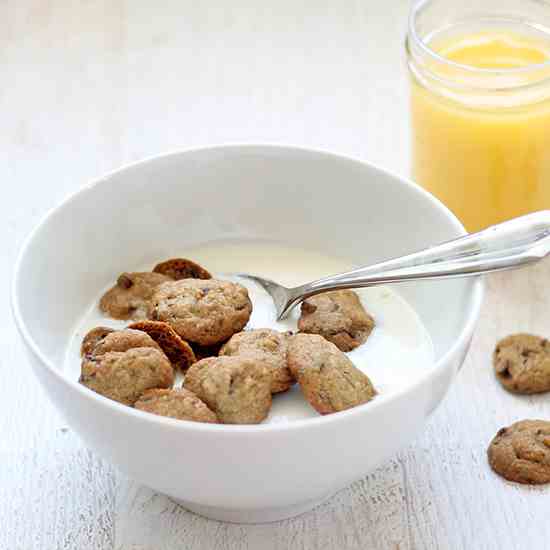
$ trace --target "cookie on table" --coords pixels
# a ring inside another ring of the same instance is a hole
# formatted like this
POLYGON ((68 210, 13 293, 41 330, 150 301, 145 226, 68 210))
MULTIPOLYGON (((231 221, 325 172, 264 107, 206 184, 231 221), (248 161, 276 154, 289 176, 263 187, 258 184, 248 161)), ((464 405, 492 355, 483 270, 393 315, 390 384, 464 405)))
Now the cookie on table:
POLYGON ((228 342, 224 344, 219 353, 220 356, 236 356, 249 358, 267 367, 272 374, 271 393, 277 393, 286 391, 296 382, 288 367, 287 356, 289 335, 270 329, 255 329, 238 333, 232 336, 228 342))
POLYGON ((257 424, 263 421, 268 415, 271 405, 271 375, 268 368, 246 357, 238 357, 223 356, 204 359, 192 365, 185 376, 184 387, 194 393, 212 410, 216 413, 220 422, 227 424, 257 424))
POLYGON ((163 352, 152 347, 138 347, 123 351, 109 351, 91 358, 85 357, 82 361, 80 382, 90 389, 106 397, 127 405, 133 405, 146 390, 154 388, 171 388, 174 381, 174 370, 168 359, 163 352))
POLYGON ((288 352, 288 365, 293 375, 297 380, 306 399, 319 414, 328 414, 348 409, 370 401, 377 394, 367 375, 355 367, 349 358, 332 343, 320 335, 296 334, 290 338, 288 352))
POLYGON ((488 458, 491 468, 498 474, 508 480, 524 484, 542 484, 550 482, 550 422, 541 420, 524 420, 515 423, 508 427, 500 429, 490 444, 488 450, 488 458))
POLYGON ((117 330, 106 327, 96 327, 88 332, 83 339, 81 347, 81 356, 91 358, 99 356, 111 351, 116 352, 124 352, 130 349, 138 347, 150 347, 162 351, 159 346, 149 335, 142 331, 128 328, 127 329, 117 330))
POLYGON ((212 275, 204 268, 198 264, 188 259, 176 258, 159 263, 154 267, 153 272, 162 274, 167 276, 174 280, 180 280, 189 278, 198 279, 211 279, 212 275))
POLYGON ((209 407, 193 393, 185 388, 177 389, 153 389, 145 391, 135 403, 134 408, 158 415, 177 419, 208 423, 217 423, 218 421, 216 414, 208 408, 209 407))
POLYGON ((102 312, 106 315, 112 318, 122 320, 142 320, 148 318, 149 302, 154 291, 160 284, 173 280, 169 277, 160 273, 140 272, 124 273, 118 277, 116 285, 109 290, 102 296, 99 306, 102 312))
POLYGON ((166 322, 185 340, 204 346, 208 346, 226 341, 234 334, 241 331, 249 320, 252 309, 252 305, 246 288, 236 283, 212 279, 207 280, 195 279, 183 279, 178 281, 167 282, 157 287, 152 296, 150 313, 152 319, 166 322))
POLYGON ((140 321, 129 325, 128 329, 131 329, 144 332, 148 335, 157 343, 168 358, 174 367, 179 369, 183 372, 187 370, 196 360, 195 354, 189 344, 186 342, 166 323, 158 321, 140 321))
POLYGON ((298 322, 299 332, 320 335, 337 346, 341 351, 349 352, 365 342, 375 326, 374 320, 365 310, 357 294, 349 290, 340 290, 317 295, 307 299, 301 304, 301 316, 298 322))
POLYGON ((550 343, 547 339, 528 334, 515 334, 505 338, 497 344, 493 357, 494 368, 498 381, 508 390, 515 393, 530 394, 550 391, 550 343))

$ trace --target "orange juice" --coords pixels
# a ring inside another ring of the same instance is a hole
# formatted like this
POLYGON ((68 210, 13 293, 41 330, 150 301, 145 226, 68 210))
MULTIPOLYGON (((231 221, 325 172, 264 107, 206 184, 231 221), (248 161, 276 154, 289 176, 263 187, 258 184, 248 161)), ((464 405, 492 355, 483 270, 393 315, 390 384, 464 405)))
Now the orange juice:
POLYGON ((461 33, 445 38, 434 37, 425 45, 435 54, 425 60, 414 76, 411 90, 412 136, 412 167, 415 180, 445 203, 461 220, 470 232, 515 216, 550 207, 550 64, 550 36, 523 34, 502 28, 490 29, 469 33, 461 33))

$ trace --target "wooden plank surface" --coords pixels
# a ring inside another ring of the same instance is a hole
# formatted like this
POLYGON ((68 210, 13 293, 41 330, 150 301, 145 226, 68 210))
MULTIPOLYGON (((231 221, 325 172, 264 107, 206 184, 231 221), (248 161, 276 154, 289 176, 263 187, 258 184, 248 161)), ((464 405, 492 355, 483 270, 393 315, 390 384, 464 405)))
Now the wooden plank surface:
POLYGON ((407 104, 402 42, 408 4, 406 0, 339 2, 314 0, 267 2, 236 0, 232 2, 68 0, 5 0, 0 3, 0 152, 0 186, 1 270, 0 373, 0 549, 95 549, 146 550, 337 549, 537 549, 547 547, 550 534, 547 512, 550 496, 547 488, 524 488, 499 480, 486 465, 485 448, 498 427, 522 418, 550 418, 550 396, 518 397, 504 392, 494 380, 489 357, 497 337, 520 330, 550 335, 549 262, 524 272, 491 276, 483 312, 468 359, 448 395, 416 442, 369 476, 342 491, 319 508, 296 519, 270 525, 249 526, 227 525, 198 518, 128 479, 85 448, 46 399, 30 371, 10 316, 9 290, 16 253, 25 235, 45 212, 86 181, 124 163, 167 150, 225 142, 279 142, 329 149, 369 160, 404 175, 408 164, 407 104))

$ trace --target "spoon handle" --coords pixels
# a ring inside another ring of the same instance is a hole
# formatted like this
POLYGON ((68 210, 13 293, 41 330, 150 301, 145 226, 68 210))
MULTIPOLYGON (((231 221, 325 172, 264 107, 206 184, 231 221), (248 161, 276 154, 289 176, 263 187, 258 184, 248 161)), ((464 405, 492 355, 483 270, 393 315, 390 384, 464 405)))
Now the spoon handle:
POLYGON ((294 289, 295 303, 313 295, 331 290, 365 287, 376 285, 428 279, 438 279, 471 276, 494 271, 517 268, 539 261, 550 253, 550 211, 540 211, 492 226, 480 232, 457 238, 412 254, 321 279, 294 289))

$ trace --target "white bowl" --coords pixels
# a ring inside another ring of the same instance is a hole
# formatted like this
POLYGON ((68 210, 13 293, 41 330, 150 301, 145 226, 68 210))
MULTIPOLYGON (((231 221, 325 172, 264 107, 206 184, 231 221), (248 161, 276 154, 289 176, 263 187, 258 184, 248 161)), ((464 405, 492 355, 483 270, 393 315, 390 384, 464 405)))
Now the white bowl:
POLYGON ((240 522, 274 521, 301 513, 367 473, 412 441, 445 394, 468 349, 482 299, 482 281, 475 279, 402 285, 398 288, 420 315, 433 339, 438 364, 416 383, 383 399, 337 414, 280 425, 235 426, 209 425, 163 418, 126 407, 94 393, 63 372, 63 360, 69 336, 91 300, 121 271, 178 254, 182 248, 221 238, 270 240, 322 251, 364 264, 409 252, 458 235, 464 231, 457 219, 437 200, 417 186, 359 161, 321 152, 277 146, 226 146, 165 155, 134 164, 112 173, 79 191, 48 215, 27 240, 17 264, 12 298, 15 318, 35 372, 56 405, 89 446, 135 479, 180 501, 186 508, 211 518, 240 522))

